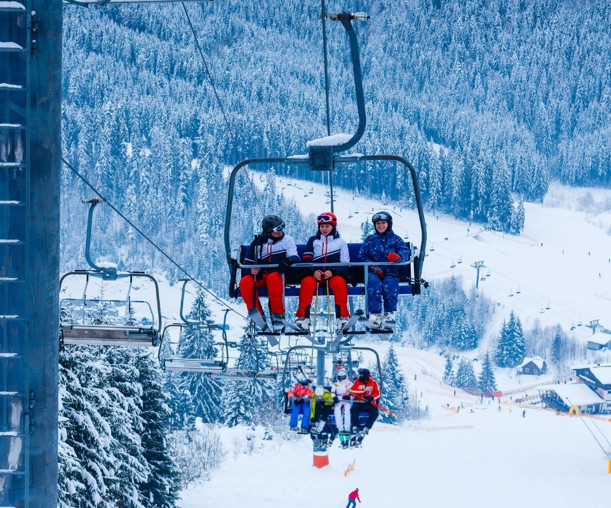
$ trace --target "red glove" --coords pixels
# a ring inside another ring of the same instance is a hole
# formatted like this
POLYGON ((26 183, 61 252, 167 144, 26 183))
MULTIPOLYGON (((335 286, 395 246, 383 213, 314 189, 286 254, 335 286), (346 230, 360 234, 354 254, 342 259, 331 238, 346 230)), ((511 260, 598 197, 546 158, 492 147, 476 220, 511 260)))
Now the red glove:
POLYGON ((399 255, 393 252, 390 252, 387 256, 388 261, 393 262, 399 261, 401 258, 399 255))
POLYGON ((384 278, 384 274, 382 270, 377 266, 376 265, 373 269, 374 273, 380 277, 382 279, 384 278))

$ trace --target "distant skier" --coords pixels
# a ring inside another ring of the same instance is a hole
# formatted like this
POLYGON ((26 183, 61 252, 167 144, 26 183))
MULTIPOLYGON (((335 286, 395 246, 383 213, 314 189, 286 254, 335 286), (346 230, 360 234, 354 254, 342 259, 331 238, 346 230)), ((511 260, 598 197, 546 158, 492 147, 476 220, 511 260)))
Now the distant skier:
MULTIPOLYGON (((394 324, 399 288, 399 268, 388 265, 381 266, 373 265, 369 267, 368 280, 368 288, 369 322, 376 327, 381 327, 383 323, 394 324)), ((388 212, 382 211, 373 215, 372 220, 375 227, 375 232, 367 237, 360 250, 357 261, 366 262, 389 262, 393 263, 408 261, 410 254, 410 250, 404 241, 392 231, 393 219, 388 212)))
POLYGON ((256 236, 251 244, 244 260, 244 264, 277 264, 279 267, 269 268, 250 268, 250 273, 243 276, 239 284, 242 297, 249 311, 254 307, 264 316, 263 310, 259 301, 255 288, 267 287, 273 328, 280 332, 282 328, 285 310, 283 301, 284 285, 282 274, 286 273, 292 264, 300 261, 293 237, 284 233, 285 223, 278 215, 267 215, 262 220, 262 233, 256 236))
POLYGON ((359 495, 359 489, 357 488, 349 494, 348 504, 347 504, 346 508, 354 508, 356 505, 356 500, 358 500, 360 504, 361 502, 359 495))

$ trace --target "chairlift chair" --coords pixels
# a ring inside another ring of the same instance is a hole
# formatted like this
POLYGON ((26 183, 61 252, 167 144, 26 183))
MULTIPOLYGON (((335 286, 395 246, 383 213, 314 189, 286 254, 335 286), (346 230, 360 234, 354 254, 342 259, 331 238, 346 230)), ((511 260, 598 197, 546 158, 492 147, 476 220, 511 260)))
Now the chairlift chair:
POLYGON ((119 272, 114 265, 101 266, 93 262, 90 255, 91 234, 94 207, 102 201, 95 199, 83 202, 90 204, 88 218, 85 257, 91 269, 77 270, 64 274, 60 280, 60 295, 70 293, 71 279, 75 278, 84 281, 79 298, 69 297, 60 298, 60 344, 66 345, 143 346, 156 346, 160 337, 162 318, 158 283, 152 275, 139 271, 119 272), (150 290, 146 295, 147 299, 134 299, 131 294, 136 280, 149 282, 153 288, 152 297, 150 290), (103 298, 99 293, 105 285, 110 292, 110 286, 127 291, 123 298, 103 298), (99 280, 98 294, 92 295, 90 287, 92 280, 99 280))

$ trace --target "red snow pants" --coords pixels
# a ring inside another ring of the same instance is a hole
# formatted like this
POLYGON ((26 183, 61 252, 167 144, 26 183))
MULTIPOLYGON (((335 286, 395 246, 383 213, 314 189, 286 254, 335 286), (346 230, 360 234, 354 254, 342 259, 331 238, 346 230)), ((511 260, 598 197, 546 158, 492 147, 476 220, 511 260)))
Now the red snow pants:
MULTIPOLYGON (((336 307, 339 307, 340 317, 351 317, 347 305, 348 290, 346 280, 342 277, 337 275, 318 283, 322 288, 327 283, 333 294, 336 307)), ((306 308, 311 305, 312 299, 317 286, 317 280, 312 276, 306 276, 301 282, 299 294, 299 305, 296 314, 296 318, 305 317, 306 308)))
MULTIPOLYGON (((267 289, 270 306, 270 312, 273 314, 284 314, 283 293, 283 276, 278 272, 272 272, 257 275, 256 288, 266 287, 267 289)), ((253 305, 254 277, 251 275, 246 275, 240 279, 239 285, 242 297, 249 312, 253 305)), ((255 300, 255 304, 258 311, 264 315, 257 293, 255 300)))

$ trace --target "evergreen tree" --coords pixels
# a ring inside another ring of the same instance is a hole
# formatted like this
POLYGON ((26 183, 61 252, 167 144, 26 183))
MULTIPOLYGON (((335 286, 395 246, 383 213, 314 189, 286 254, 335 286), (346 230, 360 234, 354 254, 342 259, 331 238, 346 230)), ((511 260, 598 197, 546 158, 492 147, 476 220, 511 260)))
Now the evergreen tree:
POLYGON ((167 396, 164 391, 162 374, 149 351, 137 353, 136 366, 142 391, 141 400, 142 404, 141 415, 144 422, 144 426, 141 437, 145 460, 150 470, 147 480, 139 485, 140 495, 145 506, 159 508, 171 508, 175 506, 179 497, 180 483, 180 476, 171 455, 172 451, 168 443, 170 410, 167 401, 167 396))
POLYGON ((553 339, 551 347, 550 357, 552 362, 555 366, 560 366, 561 362, 564 357, 564 346, 560 331, 557 331, 553 339))
MULTIPOLYGON (((172 393, 179 394, 179 398, 187 398, 191 401, 187 409, 191 413, 184 413, 185 409, 175 408, 179 412, 177 419, 184 422, 189 427, 193 425, 196 417, 201 417, 204 423, 212 423, 222 421, 222 410, 223 382, 216 378, 203 376, 193 372, 181 372, 169 377, 168 382, 174 385, 171 389, 172 393)), ((218 352, 214 342, 214 337, 208 327, 212 322, 202 291, 199 291, 190 312, 189 320, 195 324, 183 328, 176 354, 181 358, 197 358, 202 360, 215 358, 218 352)))
POLYGON ((361 240, 362 241, 364 242, 366 238, 374 232, 373 229, 374 229, 372 224, 368 217, 365 217, 365 221, 361 224, 362 229, 361 240))
POLYGON ((518 365, 524 360, 525 352, 525 347, 524 336, 519 318, 512 311, 508 322, 503 322, 496 353, 496 362, 499 367, 514 367, 518 365))
POLYGON ((496 383, 491 361, 488 352, 487 352, 484 358, 482 366, 482 371, 479 376, 478 385, 479 389, 485 392, 491 392, 496 390, 496 383))
POLYGON ((65 506, 77 506, 85 508, 102 508, 116 506, 108 494, 107 478, 111 478, 117 458, 113 452, 114 442, 110 426, 101 412, 113 402, 99 381, 107 378, 109 368, 96 356, 97 348, 89 346, 71 346, 60 351, 60 392, 62 399, 60 403, 61 411, 59 416, 62 426, 60 449, 64 449, 67 453, 59 456, 70 461, 59 463, 59 502, 65 506), (80 471, 75 470, 75 460, 79 465, 80 471))
POLYGON ((381 420, 387 423, 397 423, 407 419, 410 408, 408 386, 402 371, 399 365, 397 356, 393 345, 391 345, 382 366, 382 370, 384 373, 384 392, 381 404, 388 409, 396 413, 394 417, 385 412, 380 412, 381 420))
POLYGON ((446 361, 444 370, 443 381, 448 384, 452 384, 454 380, 453 369, 453 365, 450 356, 446 356, 446 361))
POLYGON ((145 423, 141 416, 142 406, 142 387, 139 382, 134 360, 134 350, 126 347, 110 347, 105 350, 104 362, 109 366, 106 379, 103 380, 103 386, 110 402, 101 412, 111 428, 113 439, 112 446, 113 454, 116 458, 107 481, 108 487, 108 498, 113 500, 116 505, 128 508, 143 508, 147 505, 141 497, 139 490, 141 484, 147 481, 151 471, 145 458, 141 438, 145 423))
POLYGON ((456 374, 454 380, 454 385, 460 388, 465 389, 473 389, 477 388, 477 381, 472 364, 469 360, 462 358, 459 363, 456 374))
MULTIPOLYGON (((259 378, 241 379, 227 384, 224 399, 224 416, 225 422, 229 427, 241 424, 259 424, 267 420, 266 414, 273 405, 275 386, 270 380, 259 378)), ((246 329, 239 346, 240 352, 236 367, 253 373, 267 370, 271 367, 269 359, 256 339, 256 337, 250 336, 248 329, 246 329)))

